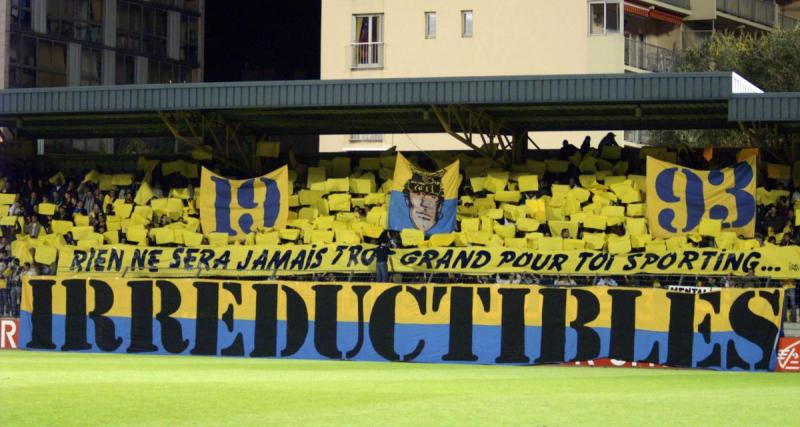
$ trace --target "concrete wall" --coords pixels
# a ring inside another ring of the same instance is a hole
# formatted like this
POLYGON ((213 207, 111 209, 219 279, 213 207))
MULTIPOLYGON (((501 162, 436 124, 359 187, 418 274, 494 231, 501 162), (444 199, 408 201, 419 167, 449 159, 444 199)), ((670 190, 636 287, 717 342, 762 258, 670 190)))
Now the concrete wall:
POLYGON ((716 18, 716 0, 692 0, 691 3, 692 10, 691 11, 691 15, 686 19, 691 20, 712 20, 716 18))
MULTIPOLYGON (((588 36, 588 2, 584 0, 406 0, 400 1, 378 0, 323 0, 321 24, 321 79, 330 79, 478 76, 619 73, 624 71, 624 41, 622 35, 588 36), (384 66, 379 69, 352 69, 353 14, 383 13, 384 66), (461 37, 461 10, 472 10, 474 18, 473 37, 461 37), (436 12, 436 38, 425 38, 425 12, 436 12)), ((351 143, 349 135, 320 137, 320 151, 339 151, 383 149, 395 146, 400 150, 453 150, 466 148, 459 142, 445 134, 384 135, 382 142, 367 142, 351 143)), ((579 144, 586 132, 571 134, 555 132, 551 133, 532 133, 531 137, 541 146, 558 146, 565 137, 579 144)), ((598 141, 606 132, 593 133, 593 140, 598 141)))

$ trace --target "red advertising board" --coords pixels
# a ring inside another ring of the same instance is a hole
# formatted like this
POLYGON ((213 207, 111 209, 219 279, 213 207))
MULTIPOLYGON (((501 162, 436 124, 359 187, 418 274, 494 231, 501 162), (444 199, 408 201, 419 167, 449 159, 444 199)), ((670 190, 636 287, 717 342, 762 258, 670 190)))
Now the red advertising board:
POLYGON ((777 355, 778 357, 778 363, 776 369, 779 372, 791 372, 800 373, 800 338, 796 338, 784 337, 779 340, 777 355))
POLYGON ((19 324, 18 319, 6 318, 0 318, 0 349, 18 349, 19 331, 19 324))

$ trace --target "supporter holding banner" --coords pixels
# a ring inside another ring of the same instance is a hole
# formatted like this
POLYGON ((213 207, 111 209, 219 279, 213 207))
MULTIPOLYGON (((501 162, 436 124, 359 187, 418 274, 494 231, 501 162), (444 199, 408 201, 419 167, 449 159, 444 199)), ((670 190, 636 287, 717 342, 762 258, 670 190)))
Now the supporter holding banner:
POLYGON ((425 236, 436 234, 452 232, 455 227, 458 198, 458 190, 460 178, 458 160, 444 168, 435 172, 429 172, 418 168, 410 163, 402 154, 398 153, 394 171, 393 186, 390 197, 389 216, 388 221, 390 230, 416 229, 424 232, 425 236))
POLYGON ((731 167, 717 170, 703 171, 688 168, 658 160, 652 157, 647 157, 647 211, 651 234, 656 237, 665 238, 673 236, 697 233, 701 230, 701 226, 708 222, 711 229, 717 222, 722 230, 735 232, 744 237, 753 237, 756 221, 756 156, 749 156, 731 167))
POLYGON ((284 228, 287 222, 289 198, 288 171, 287 165, 260 177, 243 180, 234 180, 222 177, 205 168, 202 169, 199 196, 197 201, 200 213, 200 219, 204 233, 225 233, 233 237, 241 237, 260 228, 284 228))
POLYGON ((606 358, 679 367, 762 371, 775 370, 783 289, 726 289, 706 294, 693 294, 663 290, 617 287, 554 287, 502 285, 336 283, 223 281, 200 279, 151 279, 34 277, 24 279, 19 341, 21 349, 44 350, 287 358, 304 359, 529 365, 591 360, 606 358))

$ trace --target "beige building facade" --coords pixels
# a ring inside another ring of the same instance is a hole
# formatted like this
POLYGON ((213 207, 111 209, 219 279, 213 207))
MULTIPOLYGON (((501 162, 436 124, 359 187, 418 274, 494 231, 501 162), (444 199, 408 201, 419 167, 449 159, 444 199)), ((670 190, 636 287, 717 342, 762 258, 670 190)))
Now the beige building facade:
MULTIPOLYGON (((544 75, 671 71, 678 63, 682 51, 706 39, 715 31, 765 31, 796 26, 800 15, 800 2, 753 0, 417 0, 323 0, 321 22, 321 79, 332 79, 544 75)), ((395 147, 402 151, 464 150, 464 144, 445 134, 406 134, 398 125, 398 133, 379 135, 341 135, 320 137, 320 151, 327 152, 382 150, 395 147)), ((558 147, 565 138, 577 146, 588 132, 560 132, 556 133, 530 133, 531 139, 540 147, 558 147)), ((616 132, 618 141, 637 141, 642 136, 636 132, 616 132)), ((589 133, 595 145, 607 131, 589 133)))

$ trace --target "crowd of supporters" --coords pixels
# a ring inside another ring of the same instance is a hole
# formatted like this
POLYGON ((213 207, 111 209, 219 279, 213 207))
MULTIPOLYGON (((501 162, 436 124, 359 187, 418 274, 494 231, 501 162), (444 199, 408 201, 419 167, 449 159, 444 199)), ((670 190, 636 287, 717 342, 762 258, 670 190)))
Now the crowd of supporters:
MULTIPOLYGON (((746 240, 726 231, 715 237, 696 235, 657 239, 649 235, 645 211, 645 159, 648 155, 696 169, 713 169, 735 164, 737 151, 706 152, 686 149, 649 148, 643 149, 621 148, 610 134, 594 148, 588 138, 579 147, 565 142, 561 150, 532 152, 524 163, 515 164, 508 170, 501 170, 493 159, 465 153, 419 153, 409 157, 424 169, 436 170, 459 158, 462 176, 455 233, 424 238, 385 230, 395 155, 306 159, 290 158, 290 213, 286 230, 259 229, 233 243, 266 245, 295 244, 350 244, 387 242, 394 247, 435 246, 498 246, 547 251, 588 249, 616 253, 675 250, 687 247, 711 247, 746 250, 766 246, 800 245, 800 230, 794 216, 800 205, 800 189, 790 173, 779 173, 764 161, 758 176, 756 236, 746 240)), ((189 246, 223 244, 215 233, 203 234, 195 201, 198 193, 200 164, 230 176, 236 172, 219 168, 213 160, 160 162, 141 158, 134 173, 103 170, 102 166, 76 174, 52 173, 36 175, 28 165, 4 166, 0 173, 0 192, 7 198, 0 202, 0 273, 5 282, 0 291, 0 315, 8 314, 19 301, 21 279, 26 275, 50 275, 58 273, 57 249, 65 245, 87 248, 104 245, 189 246)), ((488 275, 479 280, 486 282, 529 283, 525 277, 488 275)), ((570 278, 552 280, 552 284, 570 285, 570 278)), ((613 278, 598 284, 625 284, 613 278)), ((276 158, 271 166, 280 164, 276 158)))

